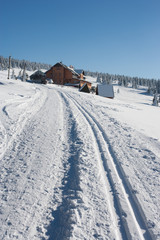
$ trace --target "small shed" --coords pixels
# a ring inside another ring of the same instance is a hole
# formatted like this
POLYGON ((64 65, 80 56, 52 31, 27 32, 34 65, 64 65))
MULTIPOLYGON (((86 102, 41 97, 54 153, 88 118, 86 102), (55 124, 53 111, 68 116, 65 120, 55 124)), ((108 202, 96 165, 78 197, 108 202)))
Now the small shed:
POLYGON ((45 76, 46 76, 44 72, 43 74, 43 72, 39 70, 35 72, 30 76, 30 80, 31 78, 32 82, 39 83, 46 83, 45 76))
POLYGON ((81 92, 91 93, 90 92, 90 91, 88 87, 87 83, 83 84, 83 86, 78 90, 81 92))
POLYGON ((113 85, 109 84, 98 84, 96 90, 96 95, 99 95, 104 97, 113 99, 114 98, 114 94, 113 85))

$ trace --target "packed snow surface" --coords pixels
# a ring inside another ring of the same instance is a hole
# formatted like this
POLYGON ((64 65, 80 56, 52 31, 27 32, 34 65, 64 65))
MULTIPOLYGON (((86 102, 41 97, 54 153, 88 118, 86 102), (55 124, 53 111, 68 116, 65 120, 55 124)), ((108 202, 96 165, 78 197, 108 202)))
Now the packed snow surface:
POLYGON ((91 94, 78 92, 76 88, 56 86, 52 84, 40 85, 7 78, 7 71, 0 71, 0 78, 0 240, 25 239, 29 240, 48 239, 57 239, 61 240, 72 239, 90 240, 95 239, 133 239, 140 240, 160 239, 160 174, 160 107, 152 106, 152 96, 147 95, 145 87, 138 90, 114 86, 115 98, 109 99, 91 94))

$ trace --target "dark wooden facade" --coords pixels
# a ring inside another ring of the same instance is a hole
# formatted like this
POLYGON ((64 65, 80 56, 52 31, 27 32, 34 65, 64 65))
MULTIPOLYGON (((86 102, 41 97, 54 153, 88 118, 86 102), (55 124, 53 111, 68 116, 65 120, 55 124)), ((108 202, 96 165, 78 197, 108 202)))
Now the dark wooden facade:
POLYGON ((46 76, 44 72, 43 74, 43 72, 39 70, 35 72, 30 76, 30 78, 32 82, 46 84, 46 76))
POLYGON ((80 74, 76 73, 73 69, 68 67, 65 65, 61 63, 57 63, 46 72, 46 78, 52 79, 54 83, 59 85, 72 84, 79 84, 80 82, 81 77, 83 77, 82 74, 80 74))

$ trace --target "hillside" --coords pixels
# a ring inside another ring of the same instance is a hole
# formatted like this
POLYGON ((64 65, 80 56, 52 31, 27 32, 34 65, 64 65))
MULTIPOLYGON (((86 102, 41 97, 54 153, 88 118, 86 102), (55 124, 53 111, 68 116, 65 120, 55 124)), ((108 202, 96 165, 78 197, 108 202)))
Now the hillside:
POLYGON ((72 239, 109 239, 160 239, 160 209, 159 205, 160 187, 159 183, 160 141, 160 129, 159 125, 160 113, 160 107, 152 106, 152 97, 146 94, 146 88, 136 89, 114 86, 115 96, 114 100, 105 98, 92 94, 80 93, 76 88, 62 87, 51 84, 41 85, 7 79, 7 71, 0 71, 0 207, 0 235, 2 240, 11 239, 57 239, 61 240, 72 239))

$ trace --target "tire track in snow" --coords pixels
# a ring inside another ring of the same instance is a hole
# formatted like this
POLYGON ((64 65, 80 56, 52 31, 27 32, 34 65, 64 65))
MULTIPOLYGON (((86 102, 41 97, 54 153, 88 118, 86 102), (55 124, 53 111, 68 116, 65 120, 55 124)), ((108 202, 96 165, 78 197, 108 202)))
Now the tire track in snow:
MULTIPOLYGON (((64 198, 62 204, 59 208, 56 213, 57 217, 54 223, 53 224, 53 228, 54 228, 58 227, 59 221, 61 224, 61 218, 65 225, 61 227, 66 229, 66 221, 64 221, 64 219, 66 220, 66 216, 67 211, 71 211, 73 207, 74 206, 72 206, 66 202, 65 197, 71 198, 69 193, 65 194, 65 188, 69 192, 71 189, 68 183, 68 181, 66 187, 65 185, 64 194, 64 198), (63 211, 60 211, 62 207, 63 211)), ((78 163, 77 161, 78 159, 81 146, 77 149, 77 146, 73 145, 77 142, 78 137, 77 130, 75 126, 75 121, 76 123, 75 117, 71 110, 70 110, 71 112, 70 117, 72 121, 73 126, 72 127, 71 133, 71 137, 73 133, 71 148, 72 150, 73 148, 74 156, 72 164, 76 164, 78 167, 78 163)), ((112 203, 110 205, 109 195, 110 195, 109 191, 110 191, 108 188, 106 199, 110 209, 112 209, 111 220, 110 218, 111 224, 110 222, 111 228, 115 229, 114 230, 114 237, 112 236, 113 239, 121 239, 118 225, 118 221, 117 216, 112 208, 113 208, 112 203)), ((51 235, 55 237, 54 239, 66 239, 66 235, 63 231, 59 231, 58 235, 51 235)), ((70 182, 74 181, 72 179, 78 176, 79 179, 79 175, 78 171, 74 171, 74 176, 72 175, 68 172, 68 177, 70 182)), ((90 128, 90 124, 84 115, 74 103, 74 109, 75 105, 79 115, 79 113, 80 113, 90 128)), ((69 107, 68 109, 70 109, 70 103, 69 105, 68 98, 66 95, 61 93, 62 96, 69 107)), ((98 233, 93 235, 93 239, 101 238, 101 237, 98 233)), ((77 199, 78 195, 75 194, 75 198, 74 196, 75 201, 80 201, 81 203, 82 199, 77 199)), ((68 230, 72 228, 72 223, 73 222, 69 221, 71 225, 68 225, 68 230)), ((122 236, 124 240, 125 238, 125 233, 122 233, 122 236)), ((71 216, 67 215, 68 219, 71 218, 73 214, 69 215, 71 216)), ((77 186, 75 186, 81 190, 79 187, 79 182, 77 182, 77 186)), ((105 239, 111 239, 108 235, 105 239)), ((93 136, 94 134, 91 127, 91 135, 93 132, 93 136)), ((103 173, 105 174, 102 168, 103 173)), ((73 103, 73 101, 70 102, 73 103)), ((69 99, 70 101, 70 96, 69 99)), ((101 161, 100 164, 101 166, 101 161)))
POLYGON ((103 162, 104 168, 107 173, 107 177, 108 177, 107 181, 109 181, 111 186, 117 211, 121 220, 121 228, 122 226, 121 233, 124 229, 127 239, 142 239, 151 240, 155 239, 152 230, 148 227, 146 218, 143 211, 133 190, 123 170, 115 156, 112 148, 110 144, 107 136, 98 122, 86 109, 79 104, 77 100, 67 93, 65 93, 72 101, 89 123, 91 127, 95 137, 95 141, 97 141, 98 147, 101 154, 101 158, 103 162))
POLYGON ((63 100, 67 115, 66 114, 67 126, 67 142, 68 140, 65 159, 63 159, 65 173, 62 182, 62 196, 61 203, 56 210, 52 211, 53 220, 47 229, 47 233, 49 240, 54 239, 59 239, 63 240, 70 239, 104 239, 108 240, 113 239, 121 239, 119 231, 117 215, 116 216, 116 221, 113 216, 114 212, 112 217, 108 208, 108 200, 109 196, 106 196, 100 184, 108 188, 108 195, 110 190, 107 185, 99 175, 101 171, 97 173, 97 156, 90 158, 94 151, 94 148, 91 141, 90 145, 83 144, 90 139, 85 133, 89 126, 83 115, 82 116, 86 125, 79 123, 77 117, 81 117, 81 113, 77 107, 75 107, 68 97, 59 91, 59 93, 63 100), (82 132, 82 126, 85 127, 82 132), (66 153, 68 149, 69 154, 66 153), (84 141, 83 138, 87 138, 84 141))
MULTIPOLYGON (((72 224, 74 224, 75 223, 74 214, 76 214, 76 207, 77 201, 81 201, 80 197, 79 196, 79 192, 81 191, 79 181, 80 183, 79 174, 79 165, 78 167, 79 162, 78 161, 81 148, 81 143, 79 140, 77 133, 76 121, 75 120, 72 111, 70 110, 69 113, 69 119, 71 127, 72 128, 68 130, 69 132, 69 136, 68 143, 69 149, 67 149, 69 154, 65 160, 63 164, 65 174, 62 180, 62 200, 61 204, 57 207, 57 209, 52 211, 53 220, 48 227, 46 235, 47 235, 49 240, 55 239, 59 240, 65 240, 70 238, 72 230, 72 224)), ((68 103, 65 99, 65 104, 68 108, 66 109, 70 109, 68 106, 70 105, 68 103)))

